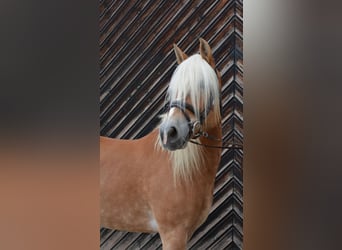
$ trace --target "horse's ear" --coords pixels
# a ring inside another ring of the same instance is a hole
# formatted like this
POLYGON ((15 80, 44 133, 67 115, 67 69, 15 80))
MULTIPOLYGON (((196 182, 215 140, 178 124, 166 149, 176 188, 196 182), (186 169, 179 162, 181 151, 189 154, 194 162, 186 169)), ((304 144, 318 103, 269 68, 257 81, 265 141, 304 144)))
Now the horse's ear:
POLYGON ((174 51, 176 55, 177 61, 178 65, 179 64, 187 58, 189 57, 175 44, 173 44, 174 48, 174 51))
POLYGON ((215 69, 216 66, 215 63, 212 53, 212 50, 207 41, 206 42, 203 38, 199 38, 200 42, 200 53, 201 57, 205 60, 215 69))

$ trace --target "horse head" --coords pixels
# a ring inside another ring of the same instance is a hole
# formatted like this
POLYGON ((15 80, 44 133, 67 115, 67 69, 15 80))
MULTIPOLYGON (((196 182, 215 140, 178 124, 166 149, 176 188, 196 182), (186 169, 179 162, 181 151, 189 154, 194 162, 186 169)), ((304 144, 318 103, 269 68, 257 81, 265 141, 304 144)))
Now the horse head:
POLYGON ((174 50, 177 59, 178 65, 172 76, 166 97, 169 109, 165 115, 160 126, 160 141, 164 149, 172 151, 186 148, 189 140, 198 138, 201 131, 218 125, 221 119, 220 114, 220 99, 221 83, 219 74, 217 70, 210 46, 204 39, 200 38, 200 54, 196 54, 189 57, 174 43, 174 50))

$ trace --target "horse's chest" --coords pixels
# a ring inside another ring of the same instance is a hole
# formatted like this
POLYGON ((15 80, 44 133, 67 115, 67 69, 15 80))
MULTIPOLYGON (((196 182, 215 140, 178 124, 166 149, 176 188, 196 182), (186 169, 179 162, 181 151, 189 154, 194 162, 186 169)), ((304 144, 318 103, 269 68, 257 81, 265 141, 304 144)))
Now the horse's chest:
POLYGON ((194 189, 191 193, 183 193, 183 197, 181 202, 175 203, 173 209, 177 210, 178 218, 174 218, 175 220, 188 221, 190 227, 196 226, 197 227, 203 223, 206 219, 210 211, 212 204, 212 194, 209 188, 205 190, 198 188, 195 193, 194 189))
POLYGON ((201 225, 206 219, 210 211, 212 204, 212 194, 208 194, 204 197, 203 197, 201 209, 198 214, 198 219, 197 224, 198 224, 197 226, 201 225))

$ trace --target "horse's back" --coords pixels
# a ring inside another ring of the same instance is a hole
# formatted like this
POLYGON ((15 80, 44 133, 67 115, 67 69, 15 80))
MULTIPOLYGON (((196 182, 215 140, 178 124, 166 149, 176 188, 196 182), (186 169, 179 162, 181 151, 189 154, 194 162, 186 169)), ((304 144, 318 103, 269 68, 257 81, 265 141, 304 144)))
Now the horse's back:
POLYGON ((123 140, 100 137, 100 176, 101 184, 100 182, 101 189, 112 190, 120 188, 120 189, 132 185, 136 186, 135 184, 141 177, 141 172, 139 175, 137 172, 137 164, 139 161, 135 158, 140 158, 137 154, 134 149, 134 142, 129 140, 123 140))

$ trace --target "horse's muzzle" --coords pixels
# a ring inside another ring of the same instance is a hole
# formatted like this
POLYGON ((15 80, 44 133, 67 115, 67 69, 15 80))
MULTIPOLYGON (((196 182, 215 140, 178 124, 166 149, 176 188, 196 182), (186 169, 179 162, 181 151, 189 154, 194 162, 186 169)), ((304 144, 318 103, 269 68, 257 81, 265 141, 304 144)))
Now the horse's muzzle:
POLYGON ((162 146, 166 149, 172 151, 185 148, 187 143, 187 139, 183 134, 177 127, 173 126, 161 126, 160 129, 160 139, 162 143, 162 146))

